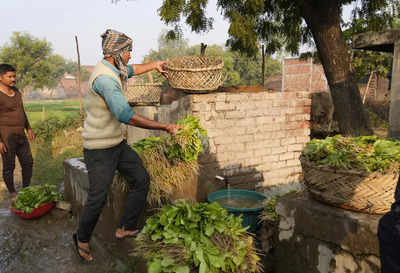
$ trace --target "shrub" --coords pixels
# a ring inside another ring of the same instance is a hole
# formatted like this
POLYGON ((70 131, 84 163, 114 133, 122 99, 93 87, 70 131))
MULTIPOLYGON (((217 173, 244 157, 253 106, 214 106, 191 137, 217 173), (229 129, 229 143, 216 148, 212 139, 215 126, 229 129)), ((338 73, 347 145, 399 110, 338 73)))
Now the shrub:
POLYGON ((37 122, 33 128, 33 130, 37 138, 48 138, 53 136, 63 130, 75 128, 79 127, 81 123, 80 119, 70 116, 68 116, 62 119, 55 117, 51 117, 46 119, 42 121, 37 122))
POLYGON ((83 150, 81 133, 75 130, 71 130, 66 133, 62 131, 52 136, 44 138, 37 138, 32 145, 32 151, 34 158, 33 180, 36 182, 54 184, 62 183, 63 179, 63 164, 64 160, 74 157, 82 157, 82 152, 83 150))

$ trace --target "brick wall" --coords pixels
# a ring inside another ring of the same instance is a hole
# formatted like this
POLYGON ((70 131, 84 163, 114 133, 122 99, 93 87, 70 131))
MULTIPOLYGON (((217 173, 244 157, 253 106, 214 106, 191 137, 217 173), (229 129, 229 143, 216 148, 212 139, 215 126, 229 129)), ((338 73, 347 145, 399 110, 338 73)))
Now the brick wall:
POLYGON ((304 60, 297 58, 291 59, 283 59, 283 66, 282 91, 292 91, 303 90, 313 92, 324 91, 328 91, 328 86, 327 82, 322 65, 313 63, 311 58, 304 60))
POLYGON ((309 138, 310 131, 309 126, 311 100, 308 92, 248 92, 246 93, 221 93, 197 95, 190 95, 193 115, 200 117, 201 123, 208 132, 209 147, 207 152, 199 160, 205 173, 210 176, 218 174, 229 178, 230 183, 234 188, 257 189, 282 184, 287 184, 301 181, 301 168, 299 160, 299 156, 309 138))
MULTIPOLYGON (((250 90, 242 93, 223 92, 204 94, 193 94, 187 95, 175 101, 171 104, 158 107, 150 107, 152 111, 143 112, 145 107, 138 107, 134 109, 150 118, 155 118, 163 122, 173 122, 182 118, 187 114, 192 114, 200 118, 201 123, 208 133, 205 152, 199 157, 200 168, 199 183, 203 187, 199 191, 199 199, 204 200, 208 193, 225 186, 216 182, 215 175, 227 177, 232 188, 238 188, 261 191, 271 186, 286 185, 302 181, 299 156, 309 138, 310 131, 309 126, 311 101, 309 92, 255 92, 250 90)), ((138 134, 138 127, 128 127, 128 142, 133 143, 143 137, 155 135, 159 131, 143 130, 147 135, 138 134)))

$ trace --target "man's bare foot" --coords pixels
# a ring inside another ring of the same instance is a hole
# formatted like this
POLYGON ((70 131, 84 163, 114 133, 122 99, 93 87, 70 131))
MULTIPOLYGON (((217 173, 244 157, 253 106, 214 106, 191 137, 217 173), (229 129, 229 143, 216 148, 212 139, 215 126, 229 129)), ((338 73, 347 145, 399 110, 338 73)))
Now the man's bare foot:
POLYGON ((127 237, 132 237, 136 236, 139 232, 140 231, 139 229, 133 230, 126 230, 123 228, 118 228, 115 233, 115 237, 119 239, 121 239, 127 237))

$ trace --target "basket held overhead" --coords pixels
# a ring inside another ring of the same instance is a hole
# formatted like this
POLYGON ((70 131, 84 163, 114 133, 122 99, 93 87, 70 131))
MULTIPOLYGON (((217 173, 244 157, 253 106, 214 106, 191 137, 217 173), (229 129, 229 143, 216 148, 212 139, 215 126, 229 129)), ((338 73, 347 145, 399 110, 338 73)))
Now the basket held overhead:
POLYGON ((127 90, 124 95, 130 105, 158 105, 160 102, 162 88, 162 84, 158 83, 128 83, 127 90))
POLYGON ((377 172, 369 173, 365 171, 338 169, 310 162, 307 158, 301 155, 300 159, 302 167, 305 184, 307 189, 313 198, 328 204, 338 207, 354 211, 370 214, 383 214, 389 211, 394 200, 394 194, 399 174, 396 172, 389 172, 384 174, 377 172))
POLYGON ((224 64, 220 57, 185 56, 169 60, 168 59, 164 65, 164 69, 168 72, 168 80, 171 87, 178 89, 182 89, 190 93, 190 91, 204 92, 216 90, 220 86, 222 85, 223 81, 222 71, 224 64))

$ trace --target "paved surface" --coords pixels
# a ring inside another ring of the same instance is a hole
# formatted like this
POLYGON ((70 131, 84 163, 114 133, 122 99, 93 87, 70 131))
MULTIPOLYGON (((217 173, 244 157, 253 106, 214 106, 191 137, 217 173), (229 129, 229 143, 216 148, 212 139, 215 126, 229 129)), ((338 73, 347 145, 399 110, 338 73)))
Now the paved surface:
POLYGON ((77 222, 75 218, 68 212, 54 208, 50 213, 38 219, 30 220, 24 220, 9 211, 8 207, 9 203, 8 193, 5 187, 4 182, 0 182, 0 273, 115 273, 123 273, 138 272, 135 265, 126 259, 127 249, 127 242, 118 242, 100 243, 94 237, 91 243, 95 262, 89 265, 83 264, 75 252, 71 234, 75 231, 77 222), (121 244, 126 244, 122 247, 121 248, 121 244))

